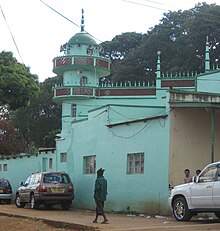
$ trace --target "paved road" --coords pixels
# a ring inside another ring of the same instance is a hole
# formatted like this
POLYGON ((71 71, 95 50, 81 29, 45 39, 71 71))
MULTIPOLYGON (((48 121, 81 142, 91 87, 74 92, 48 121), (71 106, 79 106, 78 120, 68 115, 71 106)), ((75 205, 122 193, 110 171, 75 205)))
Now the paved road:
POLYGON ((43 209, 39 210, 33 210, 27 207, 18 209, 15 205, 4 205, 0 204, 0 213, 4 214, 17 216, 24 217, 31 217, 41 219, 45 219, 54 222, 58 222, 71 223, 73 228, 80 230, 88 230, 92 231, 98 230, 121 231, 141 231, 146 230, 159 231, 163 230, 166 231, 208 231, 220 231, 220 222, 217 220, 202 217, 192 219, 192 221, 188 222, 177 222, 174 218, 170 217, 158 217, 152 216, 152 217, 144 215, 138 216, 134 216, 122 214, 115 214, 111 213, 107 214, 110 224, 105 225, 100 223, 102 221, 101 217, 98 224, 91 223, 94 218, 94 211, 72 209, 68 211, 63 211, 57 207, 50 210, 43 209))

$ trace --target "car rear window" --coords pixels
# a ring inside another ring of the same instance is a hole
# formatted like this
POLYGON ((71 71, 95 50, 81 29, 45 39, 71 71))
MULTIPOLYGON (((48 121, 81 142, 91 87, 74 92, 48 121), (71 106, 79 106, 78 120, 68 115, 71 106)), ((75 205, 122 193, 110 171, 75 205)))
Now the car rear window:
POLYGON ((47 173, 43 175, 45 176, 44 177, 43 182, 46 183, 58 182, 61 183, 70 183, 70 179, 68 175, 63 173, 59 174, 61 173, 47 173))
POLYGON ((9 182, 6 180, 4 180, 0 179, 0 187, 5 187, 9 186, 9 182))

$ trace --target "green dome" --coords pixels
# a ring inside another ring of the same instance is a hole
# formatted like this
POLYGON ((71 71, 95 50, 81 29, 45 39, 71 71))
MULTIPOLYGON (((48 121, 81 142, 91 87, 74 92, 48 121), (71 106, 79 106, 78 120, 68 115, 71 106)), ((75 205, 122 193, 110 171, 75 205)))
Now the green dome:
POLYGON ((76 34, 69 40, 68 44, 72 44, 70 45, 77 44, 88 44, 88 45, 90 44, 97 45, 97 43, 94 38, 85 32, 81 32, 76 34))

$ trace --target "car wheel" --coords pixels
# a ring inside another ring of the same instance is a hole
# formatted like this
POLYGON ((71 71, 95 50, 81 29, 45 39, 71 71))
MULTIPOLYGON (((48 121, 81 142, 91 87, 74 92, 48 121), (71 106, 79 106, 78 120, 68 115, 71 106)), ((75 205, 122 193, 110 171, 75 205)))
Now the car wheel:
POLYGON ((32 194, 30 198, 30 205, 31 209, 38 209, 39 207, 39 203, 36 202, 34 194, 32 194))
POLYGON ((220 211, 216 211, 218 212, 215 212, 216 217, 219 219, 220 219, 220 211))
POLYGON ((185 198, 181 197, 179 197, 175 199, 173 205, 173 214, 177 221, 188 221, 192 218, 192 214, 188 208, 187 202, 186 202, 185 198))
POLYGON ((19 194, 17 194, 15 199, 15 203, 18 208, 24 208, 26 204, 27 203, 23 203, 21 202, 19 194))
POLYGON ((64 210, 69 210, 70 206, 70 204, 68 203, 61 203, 61 208, 64 210))

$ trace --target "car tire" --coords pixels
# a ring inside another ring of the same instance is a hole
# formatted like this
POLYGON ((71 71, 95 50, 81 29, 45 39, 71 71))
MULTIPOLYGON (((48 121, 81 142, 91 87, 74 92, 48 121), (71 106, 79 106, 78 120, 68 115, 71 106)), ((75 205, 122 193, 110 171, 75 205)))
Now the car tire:
POLYGON ((216 211, 218 212, 215 212, 215 216, 219 219, 220 219, 220 211, 216 211))
POLYGON ((26 204, 27 203, 23 203, 21 202, 19 194, 17 194, 15 198, 15 203, 18 208, 24 208, 26 204))
POLYGON ((179 197, 175 199, 173 203, 173 214, 177 221, 189 221, 192 217, 193 214, 191 212, 188 208, 187 202, 186 201, 184 197, 179 197))
POLYGON ((39 207, 39 203, 36 202, 34 194, 31 194, 30 199, 30 205, 31 209, 38 209, 39 207))
POLYGON ((61 206, 62 210, 69 210, 70 206, 70 203, 61 203, 61 206))

